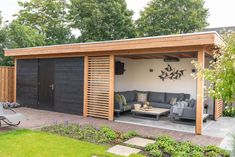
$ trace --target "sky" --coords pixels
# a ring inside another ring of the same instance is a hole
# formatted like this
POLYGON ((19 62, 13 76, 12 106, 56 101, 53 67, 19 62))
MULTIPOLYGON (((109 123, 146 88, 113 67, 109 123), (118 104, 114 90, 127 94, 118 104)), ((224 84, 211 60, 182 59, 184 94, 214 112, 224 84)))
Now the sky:
MULTIPOLYGON (((218 27, 231 26, 235 26, 235 0, 205 0, 205 7, 209 8, 210 15, 207 20, 209 24, 208 28, 209 27, 218 27)), ((13 19, 12 15, 17 13, 20 9, 17 3, 19 1, 17 0, 0 0, 0 11, 2 11, 2 15, 5 21, 7 20, 10 21, 13 19)), ((150 0, 126 0, 129 9, 132 9, 135 13, 133 18, 137 20, 139 16, 139 12, 144 9, 144 8, 150 0)), ((23 1, 27 1, 25 0, 20 0, 23 1)))

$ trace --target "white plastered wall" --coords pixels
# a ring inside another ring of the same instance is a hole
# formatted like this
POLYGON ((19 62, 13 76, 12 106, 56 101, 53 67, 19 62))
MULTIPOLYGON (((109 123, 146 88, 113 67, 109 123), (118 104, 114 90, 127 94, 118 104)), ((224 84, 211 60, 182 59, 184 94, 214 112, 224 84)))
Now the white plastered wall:
MULTIPOLYGON (((178 93, 186 93, 191 95, 191 98, 196 98, 196 80, 191 75, 193 67, 191 63, 192 60, 197 60, 194 58, 180 59, 180 62, 164 62, 163 59, 144 59, 136 60, 116 57, 116 61, 122 61, 125 65, 125 71, 123 75, 115 75, 115 91, 126 91, 130 90, 151 91, 161 92, 178 93), (161 73, 161 70, 164 70, 169 63, 174 69, 179 70, 185 70, 184 76, 177 80, 173 80, 167 79, 163 81, 158 77, 161 73), (153 69, 153 72, 150 72, 150 69, 153 69)), ((209 105, 209 113, 213 112, 213 105, 209 105)))

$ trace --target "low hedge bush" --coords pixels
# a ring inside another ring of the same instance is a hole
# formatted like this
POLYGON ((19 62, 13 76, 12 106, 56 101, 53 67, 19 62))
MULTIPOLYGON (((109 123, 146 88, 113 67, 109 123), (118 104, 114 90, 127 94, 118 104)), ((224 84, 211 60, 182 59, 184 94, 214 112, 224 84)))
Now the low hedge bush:
POLYGON ((226 107, 224 111, 223 112, 223 116, 231 117, 235 117, 235 107, 229 106, 231 107, 226 107))
POLYGON ((157 138, 155 143, 153 144, 149 144, 145 149, 146 153, 151 157, 197 157, 228 157, 230 156, 229 152, 226 151, 215 146, 200 147, 200 146, 192 144, 193 143, 187 142, 177 142, 171 138, 164 136, 157 138))
POLYGON ((42 128, 42 131, 58 134, 62 136, 66 136, 72 138, 89 142, 101 144, 106 144, 119 143, 123 141, 123 140, 127 140, 137 135, 138 134, 133 131, 131 131, 123 134, 115 131, 108 127, 104 126, 103 126, 98 129, 92 126, 88 125, 80 126, 82 125, 74 124, 57 124, 59 125, 55 125, 42 128))
MULTIPOLYGON (((228 157, 231 155, 226 151, 215 146, 202 147, 198 145, 195 145, 189 142, 178 142, 171 138, 166 136, 162 136, 157 138, 155 144, 150 144, 141 152, 147 156, 154 157, 228 157)), ((98 144, 118 144, 138 135, 135 131, 131 131, 124 133, 117 132, 108 127, 104 126, 99 128, 99 129, 89 125, 82 126, 77 124, 58 124, 60 125, 55 125, 47 127, 42 128, 42 131, 58 134, 62 136, 66 136, 72 138, 98 144)))
POLYGON ((138 133, 134 131, 129 131, 125 133, 123 133, 121 138, 124 140, 127 140, 133 137, 139 136, 138 135, 138 133))

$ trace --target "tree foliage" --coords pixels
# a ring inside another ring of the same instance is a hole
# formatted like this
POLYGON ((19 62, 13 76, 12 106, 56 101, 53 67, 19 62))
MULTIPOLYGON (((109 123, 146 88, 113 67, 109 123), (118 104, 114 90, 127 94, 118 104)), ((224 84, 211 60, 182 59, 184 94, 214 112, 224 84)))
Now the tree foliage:
POLYGON ((20 48, 29 47, 40 46, 45 45, 45 36, 41 35, 38 31, 28 26, 22 25, 15 21, 14 20, 11 24, 0 27, 0 66, 9 66, 13 65, 13 62, 11 57, 4 57, 3 53, 3 49, 10 48, 20 48))
POLYGON ((8 48, 22 48, 29 47, 42 46, 46 44, 45 39, 47 38, 43 35, 41 33, 40 35, 38 31, 28 26, 22 25, 15 21, 11 23, 8 28, 8 39, 10 44, 9 44, 8 48))
POLYGON ((72 27, 80 30, 81 34, 81 41, 95 41, 112 40, 130 38, 135 37, 135 30, 134 25, 132 19, 133 12, 127 9, 127 5, 125 0, 71 0, 71 4, 69 6, 69 18, 72 23, 72 27))
POLYGON ((5 49, 5 45, 7 38, 7 33, 6 29, 4 29, 2 24, 2 20, 1 11, 0 14, 0 66, 11 65, 12 63, 10 58, 5 58, 3 52, 4 47, 5 49))
POLYGON ((1 12, 0 10, 0 28, 2 24, 2 19, 1 12))
POLYGON ((204 8, 204 0, 152 0, 147 6, 140 14, 141 17, 136 21, 138 33, 139 36, 153 36, 164 35, 175 34, 188 33, 202 30, 204 28, 208 25, 206 21, 208 14, 208 9, 204 8))
POLYGON ((209 81, 210 83, 209 87, 207 88, 207 92, 210 96, 215 97, 215 98, 224 100, 225 102, 226 103, 231 104, 229 103, 235 102, 235 34, 231 34, 225 38, 227 42, 227 46, 223 48, 222 49, 221 53, 214 53, 214 60, 216 61, 211 61, 209 67, 210 68, 202 69, 201 66, 194 62, 194 63, 198 70, 198 75, 203 75, 205 79, 209 81))
POLYGON ((61 44, 70 43, 74 38, 68 25, 68 22, 66 18, 67 12, 67 4, 65 0, 29 0, 31 1, 23 2, 19 2, 19 7, 20 5, 21 9, 17 15, 16 14, 18 22, 25 25, 35 29, 39 31, 39 33, 46 36, 46 45, 61 44))

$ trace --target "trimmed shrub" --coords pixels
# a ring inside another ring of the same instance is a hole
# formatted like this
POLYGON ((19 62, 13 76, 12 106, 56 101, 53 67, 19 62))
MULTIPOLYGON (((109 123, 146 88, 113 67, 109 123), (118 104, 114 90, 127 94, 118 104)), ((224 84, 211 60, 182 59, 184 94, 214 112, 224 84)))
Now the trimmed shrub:
POLYGON ((127 140, 133 137, 139 136, 138 135, 138 133, 134 131, 129 131, 125 133, 123 133, 121 138, 124 140, 127 140))
POLYGON ((229 107, 226 107, 224 111, 223 112, 223 116, 231 117, 235 117, 235 107, 231 107, 233 106, 229 107))
POLYGON ((229 152, 215 146, 200 147, 200 146, 192 144, 193 143, 187 142, 177 142, 171 138, 169 137, 163 136, 157 138, 155 143, 147 145, 146 149, 145 150, 150 157, 168 156, 171 157, 216 157, 228 157, 230 156, 229 152))

